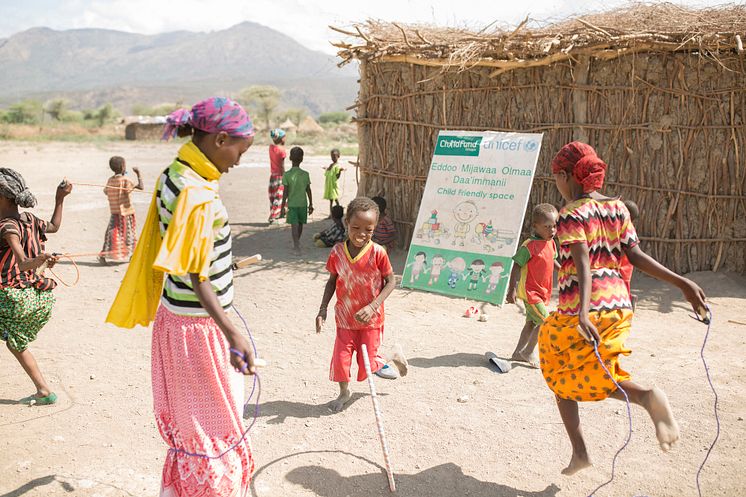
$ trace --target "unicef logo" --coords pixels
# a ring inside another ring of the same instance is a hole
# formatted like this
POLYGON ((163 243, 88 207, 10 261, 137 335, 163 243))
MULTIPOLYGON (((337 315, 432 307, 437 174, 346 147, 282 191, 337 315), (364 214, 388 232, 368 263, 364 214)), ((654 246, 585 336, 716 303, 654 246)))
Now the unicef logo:
POLYGON ((527 152, 535 152, 539 145, 538 142, 534 141, 527 141, 524 146, 524 150, 527 152))

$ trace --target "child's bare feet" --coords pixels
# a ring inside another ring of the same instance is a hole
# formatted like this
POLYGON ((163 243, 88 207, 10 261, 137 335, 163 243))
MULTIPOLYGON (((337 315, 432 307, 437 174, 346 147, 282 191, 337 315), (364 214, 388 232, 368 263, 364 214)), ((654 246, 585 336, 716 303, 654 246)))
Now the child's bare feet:
POLYGON ((394 347, 394 353, 391 360, 394 364, 398 370, 400 377, 405 377, 408 373, 408 362, 406 358, 400 345, 397 343, 394 347))
POLYGON ((511 356, 511 360, 518 362, 524 362, 528 364, 531 368, 539 369, 540 365, 538 355, 535 350, 532 354, 526 357, 520 352, 516 352, 511 356))
POLYGON ((330 407, 331 411, 336 413, 341 411, 344 407, 351 399, 352 395, 350 390, 346 389, 341 391, 339 395, 335 400, 331 402, 330 407))
POLYGON ((663 391, 657 387, 653 387, 643 400, 643 406, 648 412, 656 428, 656 435, 662 450, 667 452, 678 441, 680 436, 678 424, 674 418, 667 397, 663 391))
POLYGON ((568 466, 561 471, 562 474, 568 476, 572 475, 584 469, 593 465, 590 459, 586 453, 580 454, 574 452, 572 456, 571 460, 568 466))

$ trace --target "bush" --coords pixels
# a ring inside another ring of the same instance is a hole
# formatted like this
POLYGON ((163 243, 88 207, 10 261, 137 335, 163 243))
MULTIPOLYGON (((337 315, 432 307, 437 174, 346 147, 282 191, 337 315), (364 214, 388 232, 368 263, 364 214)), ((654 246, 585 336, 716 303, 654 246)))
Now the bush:
POLYGON ((338 112, 329 112, 320 114, 319 119, 320 124, 328 124, 330 123, 335 124, 348 123, 351 117, 349 113, 342 111, 338 112))
POLYGON ((132 110, 135 115, 148 116, 165 116, 169 114, 182 106, 178 104, 172 103, 164 103, 157 105, 153 106, 149 106, 141 104, 137 104, 133 106, 132 110))
POLYGON ((15 124, 38 124, 42 118, 43 110, 42 104, 40 102, 33 100, 25 100, 10 106, 5 113, 4 118, 4 122, 15 124))

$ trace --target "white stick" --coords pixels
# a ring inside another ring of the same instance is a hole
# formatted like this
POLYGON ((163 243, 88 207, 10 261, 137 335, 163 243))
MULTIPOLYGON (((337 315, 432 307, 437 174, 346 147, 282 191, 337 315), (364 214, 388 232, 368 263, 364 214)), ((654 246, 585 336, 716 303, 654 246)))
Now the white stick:
POLYGON ((261 261, 262 259, 261 254, 256 254, 254 255, 236 262, 232 264, 232 268, 235 270, 244 268, 250 265, 261 261))
POLYGON ((389 484, 390 492, 396 492, 396 487, 392 468, 390 460, 388 445, 385 435, 382 418, 375 387, 372 376, 370 364, 366 345, 362 343, 362 353, 373 405, 378 431, 383 453, 389 484))

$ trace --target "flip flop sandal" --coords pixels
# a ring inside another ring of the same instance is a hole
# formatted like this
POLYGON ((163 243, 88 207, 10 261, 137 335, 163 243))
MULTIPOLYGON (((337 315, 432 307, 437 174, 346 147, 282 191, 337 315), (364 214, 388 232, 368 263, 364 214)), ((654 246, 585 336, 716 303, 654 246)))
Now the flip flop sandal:
POLYGON ((382 378, 387 379, 397 379, 399 376, 394 368, 386 364, 374 373, 376 375, 382 378))
POLYGON ((512 368, 512 363, 504 359, 499 358, 492 352, 488 352, 485 356, 490 364, 494 365, 497 369, 499 373, 508 373, 512 368))
POLYGON ((30 406, 39 405, 51 405, 56 403, 57 397, 55 393, 51 392, 50 394, 44 397, 37 397, 33 395, 26 397, 20 400, 19 403, 26 404, 30 406))

